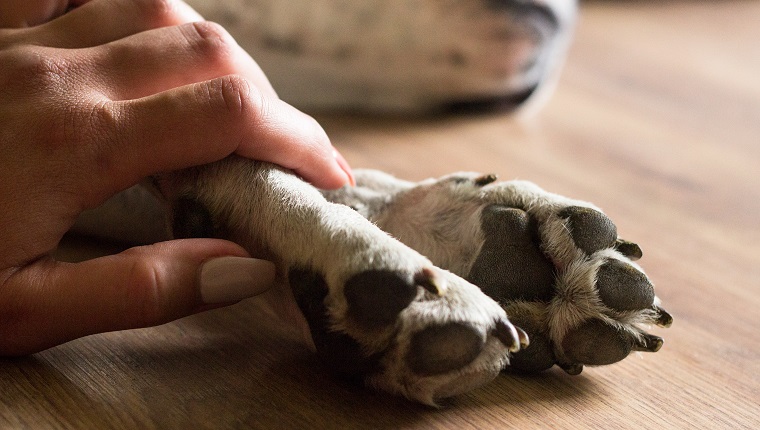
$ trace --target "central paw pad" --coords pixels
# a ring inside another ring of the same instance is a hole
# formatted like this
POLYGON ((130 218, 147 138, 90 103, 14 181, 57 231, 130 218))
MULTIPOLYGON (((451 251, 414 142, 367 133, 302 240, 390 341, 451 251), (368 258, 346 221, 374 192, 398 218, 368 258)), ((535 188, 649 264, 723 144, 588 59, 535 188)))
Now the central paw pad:
POLYGON ((485 345, 485 338, 477 331, 465 324, 452 322, 445 325, 427 327, 413 335, 407 355, 407 360, 412 371, 422 375, 434 375, 449 372, 465 366, 472 362, 481 352, 485 345))

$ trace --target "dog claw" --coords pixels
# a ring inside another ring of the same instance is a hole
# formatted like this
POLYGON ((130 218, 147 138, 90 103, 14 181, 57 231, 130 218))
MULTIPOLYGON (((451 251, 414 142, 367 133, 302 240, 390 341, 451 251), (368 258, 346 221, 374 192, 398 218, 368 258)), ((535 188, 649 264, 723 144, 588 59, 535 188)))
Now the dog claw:
POLYGON ((414 277, 414 282, 429 292, 439 297, 444 296, 447 288, 446 280, 435 272, 433 268, 426 267, 414 277))
POLYGON ((504 320, 498 320, 492 334, 499 339, 502 343, 512 353, 519 352, 522 341, 520 332, 521 332, 527 341, 527 335, 521 329, 518 333, 518 329, 504 320))
POLYGON ((673 317, 669 313, 659 306, 655 306, 654 308, 657 313, 657 319, 655 323, 659 326, 667 328, 671 326, 673 322, 673 317))
POLYGON ((627 257, 633 261, 639 260, 643 256, 643 252, 640 247, 636 243, 632 242, 622 239, 617 239, 614 248, 619 252, 627 257))
POLYGON ((663 339, 657 336, 651 335, 645 335, 641 340, 636 342, 632 349, 633 351, 650 352, 655 352, 659 351, 662 347, 664 343, 663 339))
POLYGON ((474 180, 475 185, 479 186, 480 187, 490 184, 494 182, 499 178, 496 174, 486 174, 479 177, 474 180))
POLYGON ((528 335, 524 330, 519 327, 515 327, 518 334, 519 341, 521 349, 527 348, 530 344, 530 340, 528 335))

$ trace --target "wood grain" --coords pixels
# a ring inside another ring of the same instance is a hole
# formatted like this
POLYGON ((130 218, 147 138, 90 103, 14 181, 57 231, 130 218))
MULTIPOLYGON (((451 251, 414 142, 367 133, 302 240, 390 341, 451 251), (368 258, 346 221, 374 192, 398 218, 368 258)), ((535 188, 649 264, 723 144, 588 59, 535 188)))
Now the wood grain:
MULTIPOLYGON (((340 428, 471 429, 494 428, 747 428, 758 428, 760 418, 760 188, 760 2, 752 1, 585 2, 578 34, 556 94, 538 115, 525 121, 503 115, 414 120, 319 116, 335 143, 354 166, 380 168, 413 180, 460 170, 473 170, 532 180, 547 189, 597 203, 615 220, 622 235, 641 244, 646 256, 640 261, 657 286, 657 292, 676 319, 672 329, 653 329, 667 341, 660 353, 634 356, 614 366, 590 369, 575 378, 554 370, 535 377, 503 376, 484 388, 456 399, 443 410, 434 410, 365 390, 331 377, 292 333, 258 313, 255 300, 155 328, 91 336, 23 359, 0 359, 0 428, 340 428)), ((62 253, 83 256, 105 245, 71 242, 62 253)))

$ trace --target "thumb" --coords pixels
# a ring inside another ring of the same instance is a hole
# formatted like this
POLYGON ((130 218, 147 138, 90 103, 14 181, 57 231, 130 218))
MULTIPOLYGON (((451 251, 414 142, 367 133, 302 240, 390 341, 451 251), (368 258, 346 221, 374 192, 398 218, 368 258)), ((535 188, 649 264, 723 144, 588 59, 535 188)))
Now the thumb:
POLYGON ((271 262, 248 258, 245 250, 230 242, 211 239, 186 239, 133 248, 118 254, 78 263, 65 263, 44 259, 16 271, 0 285, 0 356, 30 354, 90 334, 158 325, 206 309, 232 303, 264 292, 274 283, 276 267, 271 262))

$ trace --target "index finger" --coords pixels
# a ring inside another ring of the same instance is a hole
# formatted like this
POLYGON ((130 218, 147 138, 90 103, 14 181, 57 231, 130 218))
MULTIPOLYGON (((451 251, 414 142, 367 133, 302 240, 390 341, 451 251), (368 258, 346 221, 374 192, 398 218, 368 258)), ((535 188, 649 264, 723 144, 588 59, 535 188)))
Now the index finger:
POLYGON ((103 192, 112 193, 121 190, 152 174, 176 170, 217 161, 234 152, 245 157, 275 163, 291 170, 316 186, 324 188, 336 188, 352 182, 352 177, 324 131, 314 119, 276 98, 266 96, 244 79, 233 75, 181 87, 139 99, 106 103, 102 109, 100 135, 104 137, 105 144, 96 156, 98 161, 97 165, 108 166, 109 172, 95 172, 100 178, 110 178, 112 184, 103 192))

